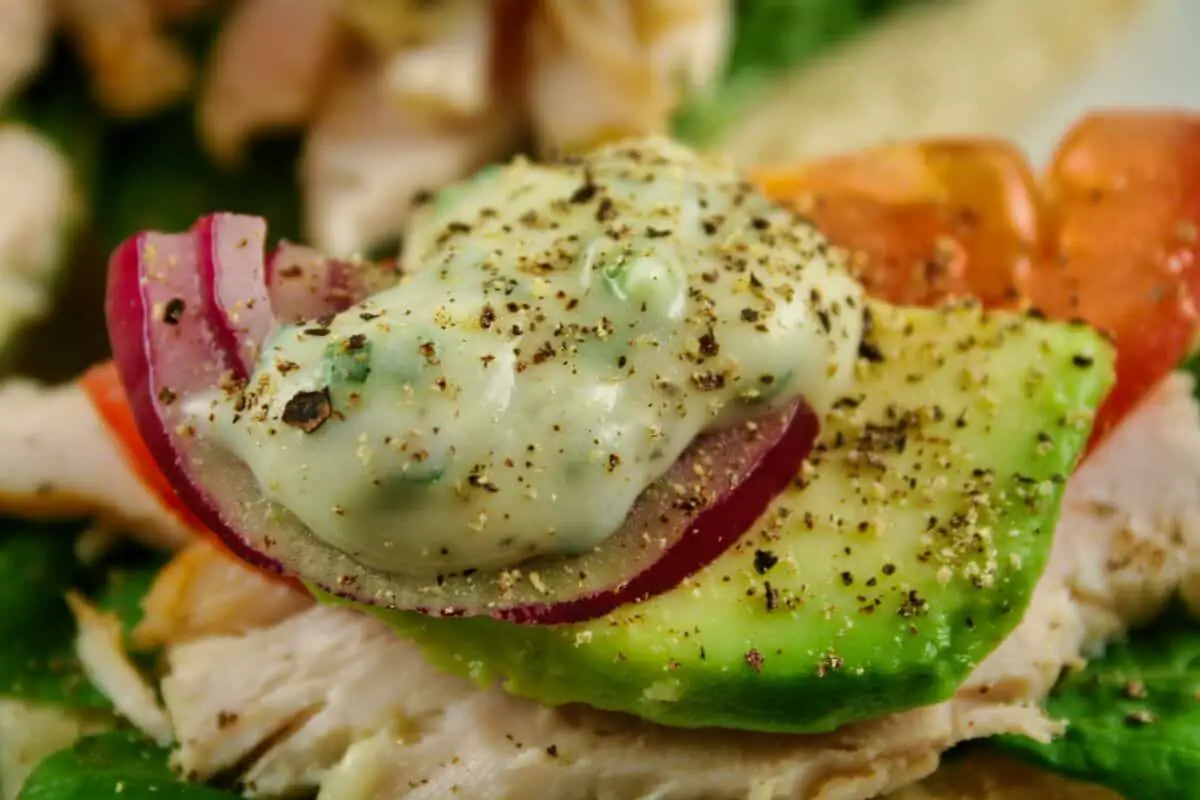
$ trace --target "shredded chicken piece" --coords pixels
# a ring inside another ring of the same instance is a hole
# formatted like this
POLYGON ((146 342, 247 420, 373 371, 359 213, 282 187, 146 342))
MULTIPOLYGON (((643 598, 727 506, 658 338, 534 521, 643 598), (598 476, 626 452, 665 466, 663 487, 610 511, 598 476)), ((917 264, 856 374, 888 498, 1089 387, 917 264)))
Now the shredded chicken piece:
POLYGON ((823 736, 772 736, 672 730, 622 716, 578 708, 546 709, 497 689, 480 690, 427 664, 416 648, 373 619, 348 610, 315 607, 277 625, 242 636, 211 637, 171 648, 163 695, 181 740, 176 766, 202 777, 218 773, 269 746, 247 769, 243 779, 252 795, 270 795, 314 787, 333 769, 320 797, 336 800, 444 797, 452 785, 463 798, 538 796, 571 798, 646 796, 673 786, 663 797, 739 797, 755 787, 774 787, 766 797, 838 796, 849 783, 870 787, 863 797, 916 780, 935 769, 938 754, 958 739, 1016 730, 1045 739, 1054 729, 1035 707, 967 701, 943 704, 857 725, 823 736))
POLYGON ((33 75, 40 66, 47 49, 52 28, 51 9, 47 0, 0 0, 0 106, 33 75))
POLYGON ((53 280, 64 260, 80 210, 80 204, 69 165, 60 151, 38 133, 19 124, 0 124, 0 222, 0 346, 7 342, 20 327, 41 318, 49 309, 53 293, 53 280))
POLYGON ((148 735, 160 746, 168 746, 173 738, 171 724, 158 701, 153 688, 129 659, 124 646, 120 622, 114 614, 100 612, 75 592, 68 592, 66 599, 77 625, 75 649, 88 680, 111 701, 116 711, 148 735))
POLYGON ((677 0, 651 0, 620 2, 605 0, 545 0, 530 33, 531 68, 528 87, 528 100, 535 132, 543 148, 554 151, 584 149, 608 138, 664 132, 669 129, 669 116, 686 92, 711 80, 724 62, 730 14, 727 2, 682 3, 677 0))
POLYGON ((724 66, 732 30, 734 11, 732 5, 724 0, 659 0, 636 5, 640 28, 650 42, 650 56, 657 72, 681 88, 690 91, 702 90, 717 78, 724 66))
POLYGON ((193 535, 151 495, 127 466, 120 451, 78 384, 48 388, 20 378, 0 383, 0 510, 28 517, 70 518, 93 515, 108 529, 127 531, 150 546, 173 549, 193 541, 193 535))
POLYGON ((151 0, 57 0, 61 22, 74 40, 89 71, 95 93, 103 105, 114 114, 138 115, 160 109, 182 98, 189 88, 194 76, 194 67, 179 45, 168 38, 160 29, 151 0))
POLYGON ((341 16, 347 25, 382 54, 389 54, 415 43, 438 38, 454 27, 463 13, 471 14, 476 7, 485 7, 493 3, 477 0, 441 0, 432 3, 425 0, 341 0, 341 16))
POLYGON ((300 172, 306 208, 306 238, 333 255, 354 255, 394 240, 401 233, 411 197, 417 190, 439 188, 508 153, 528 127, 548 149, 584 147, 619 136, 666 132, 670 113, 691 90, 714 79, 723 65, 731 18, 730 0, 503 0, 445 0, 437 4, 393 0, 240 0, 213 49, 200 105, 202 138, 219 161, 235 161, 252 137, 267 131, 307 127, 306 155, 300 172))
POLYGON ((144 614, 132 637, 133 646, 140 649, 149 649, 216 634, 239 634, 275 624, 311 605, 311 598, 288 585, 269 579, 253 568, 233 559, 204 541, 197 541, 176 556, 157 576, 151 589, 142 602, 144 614))
POLYGON ((456 24, 447 28, 436 37, 396 52, 385 66, 385 83, 391 95, 400 102, 464 117, 473 117, 486 113, 491 102, 494 23, 493 10, 489 4, 469 0, 457 4, 464 7, 456 17, 456 24))
POLYGON ((421 190, 440 187, 505 154, 515 145, 520 122, 512 108, 498 103, 481 117, 461 120, 390 102, 379 75, 372 73, 353 73, 345 77, 310 131, 302 166, 302 181, 305 191, 305 214, 310 238, 319 249, 334 256, 358 255, 363 248, 399 236, 414 196, 421 190))
POLYGON ((580 707, 548 708, 446 675, 426 663, 416 648, 373 619, 349 610, 315 606, 270 626, 239 635, 201 637, 170 648, 163 697, 182 744, 174 757, 182 769, 205 777, 250 760, 243 774, 249 794, 267 795, 320 787, 320 800, 413 800, 454 795, 465 799, 501 796, 708 798, 871 798, 913 783, 934 772, 944 751, 959 742, 1006 732, 1044 739, 1062 728, 1037 707, 1062 668, 1161 608, 1178 585, 1200 571, 1200 459, 1200 413, 1191 397, 1191 378, 1177 374, 1164 381, 1070 480, 1049 568, 1018 628, 949 701, 856 724, 823 736, 794 736, 676 730, 580 707))
POLYGON ((226 19, 211 53, 199 103, 200 132, 207 147, 220 161, 235 162, 242 156, 247 140, 255 134, 307 124, 317 102, 327 64, 337 42, 338 26, 334 0, 242 0, 226 19))

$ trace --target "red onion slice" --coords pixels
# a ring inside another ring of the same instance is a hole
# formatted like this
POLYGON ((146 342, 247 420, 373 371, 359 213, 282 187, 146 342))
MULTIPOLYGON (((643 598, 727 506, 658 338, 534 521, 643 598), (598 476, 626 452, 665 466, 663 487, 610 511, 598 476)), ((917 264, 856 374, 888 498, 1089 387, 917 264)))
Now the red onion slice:
POLYGON ((354 262, 323 261, 307 250, 287 249, 276 253, 269 268, 255 268, 242 241, 263 231, 243 218, 221 215, 202 221, 191 235, 143 234, 119 247, 109 265, 108 324, 116 361, 142 436, 182 501, 238 555, 252 564, 298 578, 358 602, 439 615, 487 615, 529 625, 582 621, 669 590, 717 558, 754 524, 773 498, 793 480, 816 439, 818 422, 804 401, 765 413, 759 419, 700 437, 666 473, 642 494, 621 528, 595 550, 580 556, 538 559, 511 570, 457 573, 421 579, 374 570, 319 539, 286 509, 265 499, 246 465, 193 429, 183 399, 229 384, 253 368, 246 355, 269 330, 260 315, 277 303, 291 319, 317 309, 326 314, 371 286, 393 285, 399 276, 394 266, 351 268, 354 262), (283 271, 299 264, 303 275, 325 286, 348 286, 333 305, 282 289, 283 271), (252 310, 251 320, 233 316, 232 310, 252 310), (258 276, 260 287, 244 286, 251 276, 258 276), (264 301, 270 279, 271 301, 264 301))
POLYGON ((145 232, 122 243, 110 258, 106 304, 107 327, 116 365, 143 440, 180 499, 202 523, 223 539, 236 556, 272 571, 280 571, 278 565, 263 558, 226 525, 207 486, 192 479, 199 464, 187 445, 192 438, 179 401, 187 395, 223 384, 232 374, 234 362, 219 346, 217 335, 206 318, 195 237, 190 233, 171 235, 145 232))
POLYGON ((401 275, 395 261, 375 262, 329 258, 314 249, 285 241, 280 243, 267 262, 266 278, 273 308, 281 322, 296 323, 343 311, 372 294, 396 283, 401 275))
POLYGON ((192 228, 197 241, 204 307, 210 325, 223 351, 235 354, 234 365, 236 376, 243 379, 252 373, 262 347, 276 324, 267 290, 264 260, 266 224, 261 218, 220 212, 203 218, 192 228))
POLYGON ((601 616, 629 603, 640 602, 675 587, 726 552, 759 518, 774 498, 795 480, 818 435, 819 422, 813 410, 801 400, 782 412, 769 415, 748 426, 737 426, 699 439, 658 483, 640 499, 625 523, 650 530, 656 525, 666 528, 672 516, 684 516, 674 522, 685 527, 676 542, 651 564, 622 585, 562 602, 512 607, 496 614, 504 620, 525 624, 555 624, 577 622, 601 616), (667 486, 687 486, 694 481, 697 465, 717 473, 706 488, 718 497, 697 514, 678 515, 680 507, 667 486))

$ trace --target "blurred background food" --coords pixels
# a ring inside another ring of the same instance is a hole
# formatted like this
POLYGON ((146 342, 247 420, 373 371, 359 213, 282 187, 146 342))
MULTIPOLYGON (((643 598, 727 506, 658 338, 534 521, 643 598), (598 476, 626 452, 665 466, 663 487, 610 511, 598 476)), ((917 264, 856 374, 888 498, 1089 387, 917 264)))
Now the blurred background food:
POLYGON ((1155 0, 373 0, 0 0, 0 342, 7 367, 48 379, 66 378, 105 354, 101 308, 104 257, 122 238, 142 228, 181 229, 212 208, 266 215, 274 237, 302 240, 339 255, 394 252, 412 199, 514 152, 558 153, 624 134, 661 132, 756 163, 788 161, 892 138, 940 133, 1013 133, 1060 90, 1104 56, 1155 0))

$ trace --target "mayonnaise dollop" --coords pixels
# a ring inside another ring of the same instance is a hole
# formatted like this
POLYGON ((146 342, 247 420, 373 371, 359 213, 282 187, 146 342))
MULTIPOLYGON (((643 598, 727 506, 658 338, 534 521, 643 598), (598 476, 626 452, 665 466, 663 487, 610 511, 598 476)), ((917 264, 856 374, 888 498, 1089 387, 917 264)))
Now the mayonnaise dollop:
POLYGON ((863 327, 862 290, 811 224, 765 198, 723 162, 709 161, 665 139, 626 141, 567 162, 540 165, 518 160, 443 198, 409 240, 405 261, 416 268, 397 285, 334 317, 282 329, 267 346, 246 388, 190 399, 196 423, 248 465, 266 497, 296 515, 316 536, 372 567, 409 576, 508 567, 531 557, 579 554, 602 545, 620 526, 642 490, 664 473, 698 434, 747 420, 802 396, 819 412, 847 389, 863 327))

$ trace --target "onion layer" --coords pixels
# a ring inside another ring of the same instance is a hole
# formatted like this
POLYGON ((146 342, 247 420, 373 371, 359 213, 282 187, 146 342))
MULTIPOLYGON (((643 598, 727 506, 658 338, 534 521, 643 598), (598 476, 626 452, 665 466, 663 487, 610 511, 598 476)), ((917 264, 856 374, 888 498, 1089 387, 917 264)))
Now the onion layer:
POLYGON ((191 427, 182 399, 219 388, 232 392, 250 375, 265 340, 278 324, 335 313, 399 279, 395 265, 326 260, 307 248, 285 244, 266 265, 263 258, 264 223, 254 218, 221 213, 201 220, 189 234, 144 233, 122 244, 111 258, 107 306, 109 332, 118 368, 143 439, 184 503, 241 558, 262 568, 295 577, 356 602, 447 616, 484 614, 522 624, 556 624, 582 621, 669 590, 717 558, 754 524, 774 497, 794 479, 817 437, 818 419, 803 400, 764 413, 758 419, 699 437, 668 472, 644 491, 621 527, 597 549, 579 556, 537 559, 510 570, 465 572, 420 579, 369 568, 314 535, 288 510, 266 499, 245 464, 191 427))

